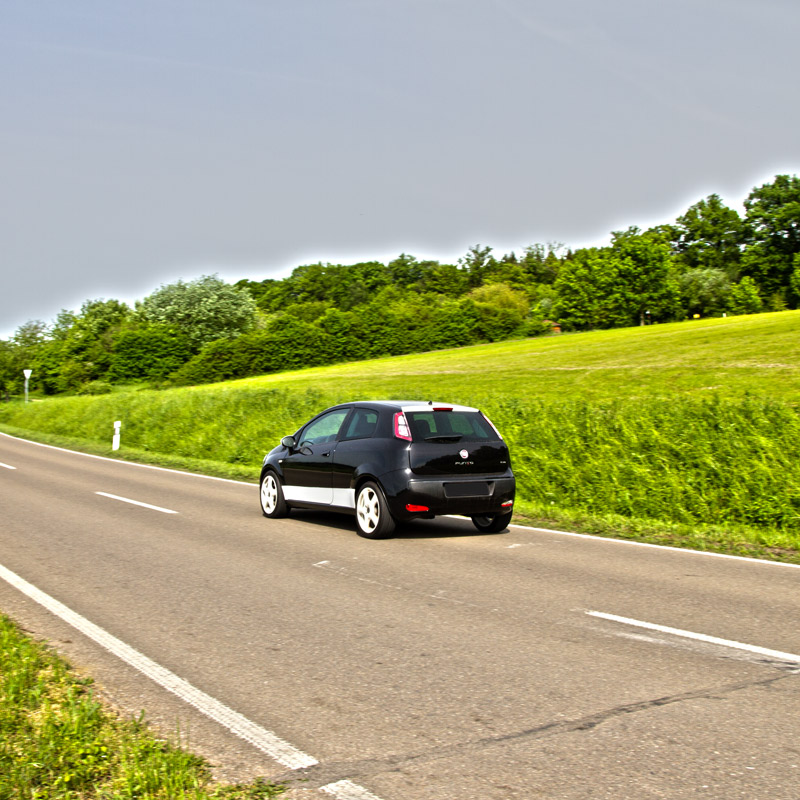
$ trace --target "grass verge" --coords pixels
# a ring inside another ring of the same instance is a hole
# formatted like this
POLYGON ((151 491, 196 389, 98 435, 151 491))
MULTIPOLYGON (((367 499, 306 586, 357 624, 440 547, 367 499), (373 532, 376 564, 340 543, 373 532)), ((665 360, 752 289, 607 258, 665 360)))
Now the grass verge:
POLYGON ((43 645, 25 636, 11 620, 0 614, 0 798, 29 798, 33 800, 154 800, 264 800, 282 795, 288 787, 259 780, 249 784, 223 785, 214 783, 206 761, 154 735, 142 720, 122 720, 103 707, 92 694, 91 681, 77 676, 68 665, 43 645))

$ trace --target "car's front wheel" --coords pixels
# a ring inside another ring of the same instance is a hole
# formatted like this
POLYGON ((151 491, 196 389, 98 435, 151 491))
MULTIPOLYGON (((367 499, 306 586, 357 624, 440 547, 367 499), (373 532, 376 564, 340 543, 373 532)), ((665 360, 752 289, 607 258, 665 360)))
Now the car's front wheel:
POLYGON ((264 516, 272 518, 278 518, 286 516, 289 510, 284 497, 280 480, 277 474, 270 470, 263 475, 260 486, 260 500, 262 512, 264 516))
POLYGON ((513 512, 506 513, 474 515, 471 518, 474 525, 481 533, 496 533, 505 530, 510 522, 513 512))
POLYGON ((395 529, 395 520, 391 515, 380 487, 371 482, 366 482, 358 489, 356 500, 356 521, 358 534, 363 537, 371 539, 379 539, 389 537, 395 529))

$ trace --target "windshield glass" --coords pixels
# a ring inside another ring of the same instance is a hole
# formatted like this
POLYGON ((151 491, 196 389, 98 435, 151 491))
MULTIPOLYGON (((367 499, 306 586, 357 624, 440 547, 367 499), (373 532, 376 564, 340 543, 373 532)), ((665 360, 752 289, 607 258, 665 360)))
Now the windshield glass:
POLYGON ((468 412, 467 411, 414 411, 406 413, 414 441, 498 441, 498 436, 487 421, 479 412, 473 411, 468 412))

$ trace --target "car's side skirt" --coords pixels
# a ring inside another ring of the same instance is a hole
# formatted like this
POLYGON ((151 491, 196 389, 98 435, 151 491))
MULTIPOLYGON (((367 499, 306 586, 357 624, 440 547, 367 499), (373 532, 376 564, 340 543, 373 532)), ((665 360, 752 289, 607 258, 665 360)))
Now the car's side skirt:
POLYGON ((355 509, 355 490, 347 488, 336 488, 332 490, 328 488, 290 485, 283 485, 283 492, 286 502, 301 502, 355 509))

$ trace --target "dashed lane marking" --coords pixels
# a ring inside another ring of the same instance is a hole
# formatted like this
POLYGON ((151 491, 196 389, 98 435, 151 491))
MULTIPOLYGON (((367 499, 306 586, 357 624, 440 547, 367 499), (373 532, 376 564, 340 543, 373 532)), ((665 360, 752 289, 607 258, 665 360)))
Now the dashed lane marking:
POLYGON ((146 508, 168 514, 176 514, 179 512, 154 505, 104 492, 97 491, 95 494, 130 504, 146 508))

